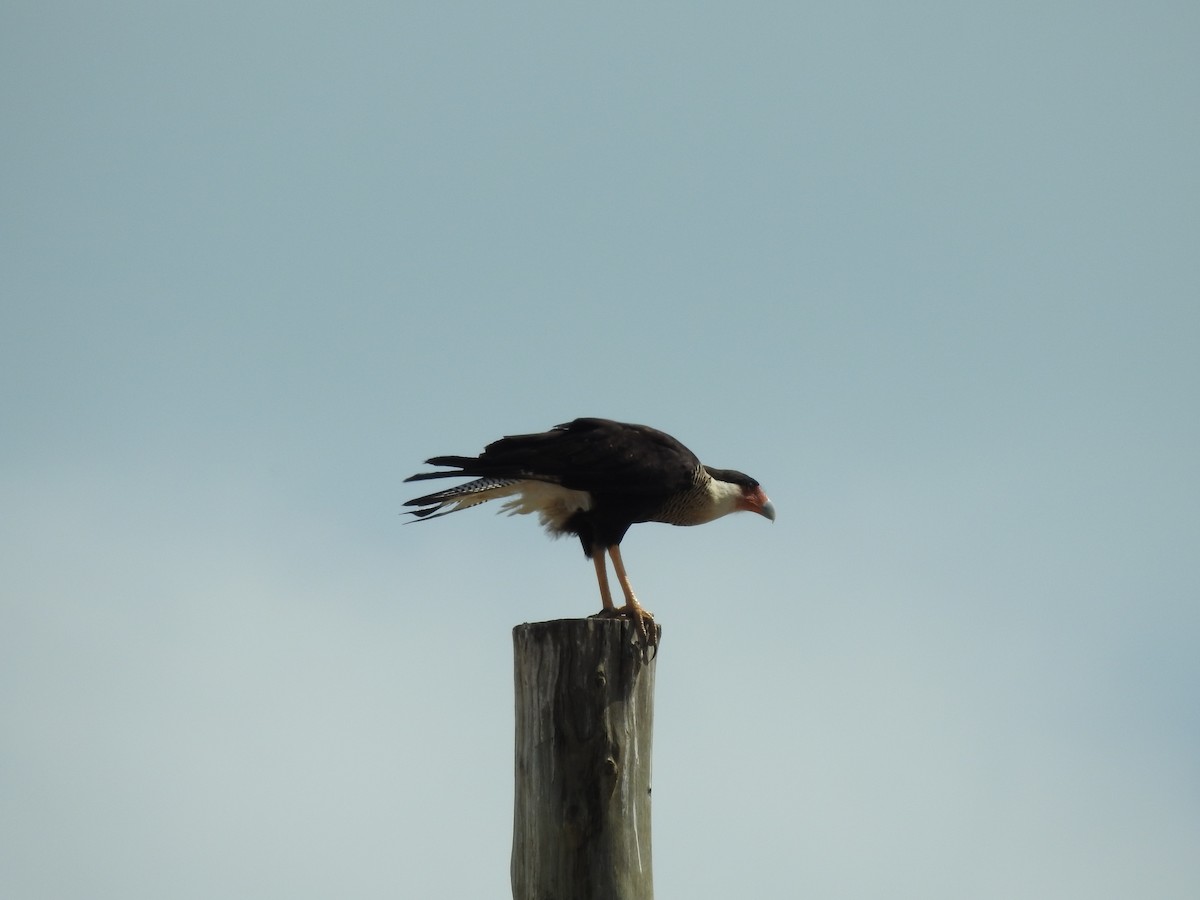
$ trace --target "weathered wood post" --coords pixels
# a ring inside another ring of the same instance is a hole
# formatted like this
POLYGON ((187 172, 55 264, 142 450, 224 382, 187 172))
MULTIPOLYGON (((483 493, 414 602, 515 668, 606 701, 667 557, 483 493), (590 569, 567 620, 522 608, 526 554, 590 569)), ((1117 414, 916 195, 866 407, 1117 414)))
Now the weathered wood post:
POLYGON ((516 707, 514 828, 511 873, 514 900, 653 900, 650 810, 654 664, 638 641, 635 623, 616 619, 569 619, 519 625, 514 630, 516 707))

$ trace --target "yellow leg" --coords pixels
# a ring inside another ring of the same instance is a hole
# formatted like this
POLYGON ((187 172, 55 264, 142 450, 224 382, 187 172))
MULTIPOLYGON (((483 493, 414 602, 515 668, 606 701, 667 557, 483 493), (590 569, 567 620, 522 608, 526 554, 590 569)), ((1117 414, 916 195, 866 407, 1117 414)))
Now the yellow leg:
POLYGON ((632 611, 638 611, 642 609, 634 594, 620 554, 619 546, 613 545, 608 548, 608 552, 612 559, 614 570, 623 593, 628 607, 632 611))
POLYGON ((652 614, 642 607, 634 594, 617 545, 608 547, 608 552, 613 562, 613 567, 627 604, 616 612, 620 615, 633 619, 637 627, 647 659, 657 651, 659 631, 652 614))
POLYGON ((605 557, 603 552, 593 554, 593 561, 601 595, 602 605, 602 611, 610 613, 616 611, 612 600, 608 582, 605 557))

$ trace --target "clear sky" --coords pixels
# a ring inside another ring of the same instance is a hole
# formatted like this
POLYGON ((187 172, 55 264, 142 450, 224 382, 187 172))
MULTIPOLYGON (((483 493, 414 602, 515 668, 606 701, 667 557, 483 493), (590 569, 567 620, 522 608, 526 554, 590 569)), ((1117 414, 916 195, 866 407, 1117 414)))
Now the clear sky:
POLYGON ((72 3, 8 0, 0 19, 0 895, 22 900, 507 897, 511 834, 513 624, 597 610, 594 575, 576 545, 481 509, 409 528, 400 512, 423 459, 591 414, 653 424, 678 436, 710 464, 754 474, 777 504, 778 522, 738 515, 701 528, 635 527, 623 546, 635 587, 662 624, 654 763, 654 867, 660 898, 1187 898, 1200 897, 1200 62, 1200 7, 1193 2, 881 3, 72 3))

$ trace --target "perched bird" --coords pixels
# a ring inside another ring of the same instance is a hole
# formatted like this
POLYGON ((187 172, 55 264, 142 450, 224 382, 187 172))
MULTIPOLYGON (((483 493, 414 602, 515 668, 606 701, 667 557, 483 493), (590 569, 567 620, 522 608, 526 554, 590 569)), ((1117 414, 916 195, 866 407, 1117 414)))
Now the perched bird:
POLYGON ((775 508, 756 480, 738 471, 706 466, 677 439, 650 427, 596 418, 580 418, 542 433, 504 437, 488 445, 479 456, 437 456, 425 462, 452 469, 415 474, 406 481, 473 476, 473 481, 407 501, 409 512, 419 520, 435 518, 494 499, 505 499, 502 509, 510 514, 535 514, 551 536, 574 534, 580 539, 585 555, 593 561, 602 601, 601 615, 634 618, 643 639, 652 644, 658 638, 651 614, 640 605, 630 585, 618 546, 633 523, 658 522, 676 525, 700 525, 741 509, 775 520, 775 508), (607 551, 625 599, 625 606, 615 607, 610 593, 605 558, 607 551))

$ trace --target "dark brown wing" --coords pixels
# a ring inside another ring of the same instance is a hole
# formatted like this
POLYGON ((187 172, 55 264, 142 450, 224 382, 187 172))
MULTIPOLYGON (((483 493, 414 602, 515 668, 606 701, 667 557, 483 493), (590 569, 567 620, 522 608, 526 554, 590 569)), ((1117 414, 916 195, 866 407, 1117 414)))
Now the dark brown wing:
POLYGON ((456 467, 458 471, 423 473, 408 480, 467 475, 492 478, 524 478, 556 483, 572 489, 588 491, 595 497, 635 497, 644 502, 655 497, 665 497, 690 487, 700 464, 696 456, 676 439, 654 428, 597 418, 580 418, 542 433, 508 436, 489 444, 478 457, 445 456, 428 459, 429 464, 456 467))

